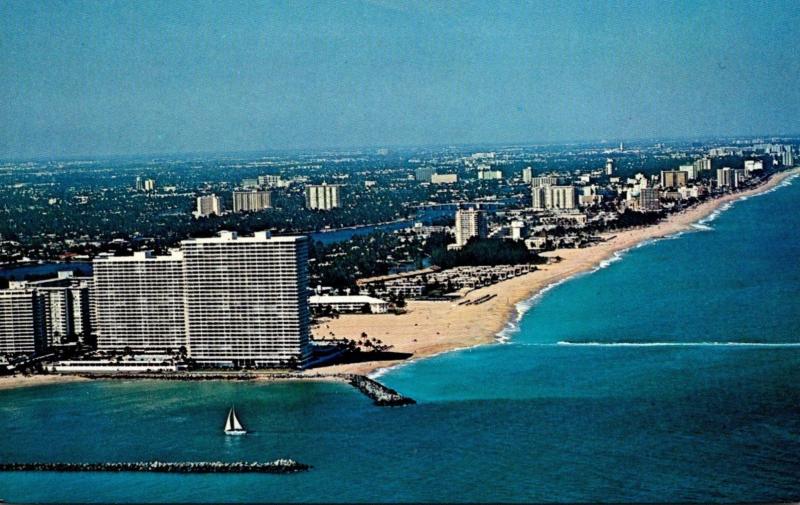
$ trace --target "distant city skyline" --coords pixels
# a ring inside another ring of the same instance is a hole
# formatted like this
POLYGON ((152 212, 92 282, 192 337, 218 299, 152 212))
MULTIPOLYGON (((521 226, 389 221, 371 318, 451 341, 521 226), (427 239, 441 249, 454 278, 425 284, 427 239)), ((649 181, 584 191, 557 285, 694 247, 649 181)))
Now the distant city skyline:
POLYGON ((595 4, 530 2, 409 2, 359 1, 337 2, 26 2, 11 0, 0 8, 0 158, 53 157, 352 148, 371 146, 501 144, 608 141, 655 138, 793 134, 800 131, 800 42, 790 29, 800 21, 796 2, 607 2, 595 4))

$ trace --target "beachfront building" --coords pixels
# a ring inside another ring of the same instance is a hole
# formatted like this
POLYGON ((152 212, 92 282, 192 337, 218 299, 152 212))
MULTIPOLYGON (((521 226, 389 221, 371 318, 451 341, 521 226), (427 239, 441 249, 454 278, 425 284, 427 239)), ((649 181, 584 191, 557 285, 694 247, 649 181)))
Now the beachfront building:
POLYGON ((763 161, 759 160, 745 160, 744 165, 744 170, 747 174, 751 174, 754 172, 759 172, 763 171, 764 166, 763 165, 763 161))
POLYGON ((97 349, 105 351, 121 351, 127 348, 135 352, 165 352, 168 348, 174 352, 186 344, 184 314, 183 253, 173 250, 169 255, 157 256, 148 251, 137 252, 132 256, 118 256, 102 255, 93 260, 93 292, 97 321, 97 349))
POLYGON ((240 237, 234 232, 221 232, 218 237, 182 241, 180 248, 165 256, 155 256, 148 252, 140 252, 128 257, 101 256, 94 261, 95 282, 94 291, 98 325, 97 340, 100 351, 119 351, 128 348, 136 352, 153 353, 175 352, 185 346, 188 355, 200 364, 220 366, 270 366, 294 362, 301 367, 310 358, 308 294, 308 246, 306 237, 270 237, 266 231, 250 237, 240 237))
POLYGON ((318 210, 330 210, 341 206, 341 185, 329 185, 325 183, 319 185, 312 185, 306 186, 305 190, 306 208, 318 210))
POLYGON ((212 215, 222 215, 222 206, 220 198, 213 194, 196 197, 196 210, 194 213, 194 217, 206 217, 212 215))
POLYGON ((366 313, 379 314, 388 312, 388 303, 378 298, 364 295, 332 296, 334 295, 314 295, 309 298, 309 304, 312 309, 321 310, 327 308, 339 313, 366 313))
POLYGON ((63 345, 75 342, 87 342, 92 332, 90 293, 91 278, 85 277, 75 277, 72 271, 58 272, 58 278, 29 282, 29 285, 42 295, 45 308, 45 323, 47 347, 63 345))
POLYGON ((238 190, 233 192, 233 208, 234 212, 246 212, 259 211, 271 208, 271 191, 256 190, 240 191, 238 190))
POLYGON ((680 170, 664 170, 660 172, 660 178, 661 186, 665 188, 671 188, 675 189, 682 186, 686 186, 688 183, 688 173, 680 170))
POLYGON ((16 282, 12 281, 7 289, 0 290, 0 355, 33 354, 43 353, 47 349, 46 336, 46 326, 45 303, 42 295, 25 282, 16 282))
POLYGON ((221 232, 218 237, 181 241, 181 248, 184 258, 185 300, 188 348, 190 354, 197 362, 217 365, 270 366, 293 361, 301 366, 310 358, 308 292, 308 239, 304 236, 290 236, 272 237, 266 232, 259 232, 251 237, 241 237, 233 232, 221 232))
POLYGON ((720 169, 717 169, 717 187, 722 188, 724 187, 729 188, 739 188, 744 182, 747 175, 746 169, 734 169, 730 167, 724 167, 720 169))
POLYGON ((460 209, 456 211, 455 222, 455 237, 456 241, 455 246, 459 248, 465 246, 472 237, 486 238, 488 230, 485 213, 479 209, 460 209))
POLYGON ((659 198, 659 191, 655 188, 645 188, 640 188, 638 199, 639 210, 643 212, 657 212, 661 210, 661 206, 659 198))

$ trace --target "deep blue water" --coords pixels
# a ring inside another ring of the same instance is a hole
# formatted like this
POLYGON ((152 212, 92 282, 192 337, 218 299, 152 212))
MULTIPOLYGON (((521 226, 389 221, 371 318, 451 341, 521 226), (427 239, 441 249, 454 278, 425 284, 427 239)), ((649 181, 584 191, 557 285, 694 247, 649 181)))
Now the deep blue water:
POLYGON ((447 354, 394 369, 380 379, 419 401, 418 405, 396 409, 379 409, 346 385, 320 383, 282 384, 99 382, 0 391, 0 461, 209 460, 265 460, 287 456, 315 466, 309 473, 285 476, 238 475, 192 476, 145 474, 0 474, 0 497, 10 501, 573 501, 771 501, 800 499, 800 218, 800 180, 790 186, 740 202, 700 229, 633 249, 605 267, 559 285, 534 302, 506 342, 447 354), (219 431, 231 402, 253 434, 233 441, 219 431))

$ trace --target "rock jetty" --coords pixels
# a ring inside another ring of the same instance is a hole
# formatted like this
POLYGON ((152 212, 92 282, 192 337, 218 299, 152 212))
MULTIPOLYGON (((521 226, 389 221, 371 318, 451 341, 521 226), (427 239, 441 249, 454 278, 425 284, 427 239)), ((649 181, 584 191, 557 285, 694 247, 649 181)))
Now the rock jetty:
POLYGON ((292 473, 309 470, 310 466, 288 459, 280 459, 270 462, 129 462, 89 463, 0 463, 0 472, 29 472, 33 471, 50 472, 135 472, 180 473, 184 474, 195 473, 292 473))
POLYGON ((402 395, 396 391, 374 380, 362 375, 349 375, 346 378, 350 384, 372 399, 376 406, 403 406, 417 403, 413 399, 402 395))

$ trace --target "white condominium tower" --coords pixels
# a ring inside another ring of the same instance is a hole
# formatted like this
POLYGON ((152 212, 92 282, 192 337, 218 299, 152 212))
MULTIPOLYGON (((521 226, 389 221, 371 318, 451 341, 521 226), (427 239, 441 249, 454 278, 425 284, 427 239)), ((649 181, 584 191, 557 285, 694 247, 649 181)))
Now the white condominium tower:
POLYGON ((240 191, 233 191, 233 206, 234 212, 240 212, 259 211, 271 208, 271 192, 258 190, 240 191))
POLYGON ((532 188, 532 208, 535 210, 573 210, 577 208, 576 188, 570 185, 560 186, 552 185, 545 185, 532 188))
POLYGON ((27 354, 42 353, 47 349, 45 323, 46 319, 45 310, 45 304, 43 296, 34 289, 30 288, 26 282, 16 282, 12 281, 7 289, 0 290, 0 355, 27 354))
POLYGON ((310 358, 308 296, 308 245, 306 236, 270 237, 267 232, 260 232, 251 237, 241 237, 232 232, 221 232, 219 237, 182 241, 181 246, 184 256, 186 317, 189 354, 198 362, 223 365, 269 366, 294 361, 300 366, 310 358))
POLYGON ((94 289, 98 327, 98 348, 102 350, 122 350, 127 347, 140 352, 163 352, 167 349, 175 351, 185 345, 189 356, 201 364, 221 366, 268 366, 293 363, 303 367, 310 357, 308 297, 308 245, 306 236, 272 237, 265 231, 250 237, 241 237, 232 232, 221 232, 218 237, 181 241, 181 248, 167 256, 158 257, 145 253, 138 253, 133 257, 103 257, 94 261, 95 283, 94 289))
POLYGON ((486 238, 487 234, 487 225, 484 211, 477 209, 460 209, 456 211, 455 224, 455 230, 456 246, 459 247, 466 245, 470 238, 476 237, 481 238, 486 238))
POLYGON ((100 351, 121 351, 128 348, 136 352, 164 352, 169 349, 175 352, 186 343, 185 334, 183 295, 183 254, 173 250, 168 256, 155 256, 148 252, 138 252, 131 256, 100 256, 93 261, 94 302, 97 313, 97 346, 100 351))
POLYGON ((341 185, 329 185, 324 183, 320 185, 310 185, 305 188, 306 207, 309 209, 330 210, 341 206, 341 185))
POLYGON ((193 214, 197 217, 205 217, 213 214, 218 215, 222 215, 222 206, 220 198, 214 194, 197 197, 196 202, 196 210, 193 214))

